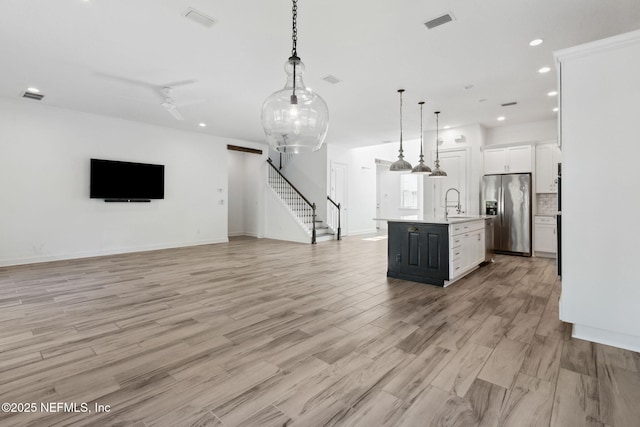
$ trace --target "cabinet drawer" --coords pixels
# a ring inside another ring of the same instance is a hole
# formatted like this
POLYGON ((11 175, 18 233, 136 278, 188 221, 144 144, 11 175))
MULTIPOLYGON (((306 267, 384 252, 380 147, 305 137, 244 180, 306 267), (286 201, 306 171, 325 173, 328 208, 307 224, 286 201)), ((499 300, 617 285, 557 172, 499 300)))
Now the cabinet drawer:
POLYGON ((470 232, 479 230, 484 229, 485 225, 483 220, 481 221, 475 221, 466 223, 462 223, 464 232, 470 232))
POLYGON ((459 248, 461 246, 462 242, 462 234, 454 236, 452 236, 450 240, 451 249, 459 248))
POLYGON ((450 236, 454 236, 465 233, 478 230, 484 229, 485 225, 484 220, 476 220, 472 221, 465 222, 452 224, 449 227, 449 232, 450 236))
POLYGON ((456 223, 458 224, 453 224, 449 226, 449 232, 451 236, 454 236, 459 234, 464 233, 463 223, 456 223))
POLYGON ((463 268, 462 261, 461 259, 458 259, 451 262, 450 263, 450 279, 453 279, 457 277, 463 272, 463 268))
POLYGON ((456 248, 452 248, 450 254, 450 260, 453 261, 460 259, 463 255, 464 248, 461 246, 460 246, 456 248))

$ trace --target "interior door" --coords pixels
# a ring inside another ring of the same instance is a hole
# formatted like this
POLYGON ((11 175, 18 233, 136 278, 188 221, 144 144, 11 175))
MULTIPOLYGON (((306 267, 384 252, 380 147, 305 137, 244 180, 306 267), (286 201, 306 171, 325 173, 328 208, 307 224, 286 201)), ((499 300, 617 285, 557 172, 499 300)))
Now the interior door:
MULTIPOLYGON (((396 172, 390 172, 388 164, 380 163, 376 163, 376 188, 377 192, 376 209, 376 218, 392 218, 397 216, 397 206, 394 206, 395 197, 393 196, 399 194, 399 185, 397 185, 399 174, 396 172), (396 173, 396 176, 391 175, 396 173)), ((387 221, 377 221, 376 228, 382 230, 387 230, 387 221)))
MULTIPOLYGON (((341 205, 340 216, 341 214, 340 222, 342 231, 342 235, 347 235, 347 169, 347 165, 339 163, 332 162, 331 165, 330 192, 330 196, 332 200, 341 205)), ((337 215, 331 214, 330 224, 333 229, 337 229, 337 215)), ((328 212, 335 212, 335 208, 328 212)))

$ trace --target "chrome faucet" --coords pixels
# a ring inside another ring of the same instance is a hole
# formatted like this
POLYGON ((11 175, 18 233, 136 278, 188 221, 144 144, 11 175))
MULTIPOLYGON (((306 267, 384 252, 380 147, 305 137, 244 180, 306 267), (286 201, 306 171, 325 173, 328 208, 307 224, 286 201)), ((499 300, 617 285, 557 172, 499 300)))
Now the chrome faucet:
POLYGON ((445 215, 444 217, 446 222, 448 219, 448 206, 449 208, 448 201, 448 195, 451 190, 455 191, 456 192, 458 197, 457 199, 456 210, 459 215, 461 213, 460 194, 459 190, 455 188, 450 188, 446 191, 445 196, 445 215))

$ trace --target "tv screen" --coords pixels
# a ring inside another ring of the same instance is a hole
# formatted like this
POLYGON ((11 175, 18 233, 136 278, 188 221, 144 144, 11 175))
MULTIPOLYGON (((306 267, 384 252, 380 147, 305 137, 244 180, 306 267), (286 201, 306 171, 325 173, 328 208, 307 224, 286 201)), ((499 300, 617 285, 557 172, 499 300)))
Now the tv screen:
POLYGON ((90 182, 90 198, 131 200, 164 199, 164 165, 137 163, 96 159, 91 159, 90 182))

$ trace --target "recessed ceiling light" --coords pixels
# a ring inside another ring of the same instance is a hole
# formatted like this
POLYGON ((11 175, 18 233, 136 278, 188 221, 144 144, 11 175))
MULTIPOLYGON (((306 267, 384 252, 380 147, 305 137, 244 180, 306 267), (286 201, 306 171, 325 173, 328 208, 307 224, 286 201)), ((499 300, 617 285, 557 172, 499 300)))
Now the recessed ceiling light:
POLYGON ((530 41, 529 45, 533 47, 536 46, 537 46, 543 43, 543 39, 538 38, 531 41, 530 41))
POLYGON ((444 129, 449 129, 452 127, 448 125, 447 125, 442 128, 444 129))
POLYGON ((29 92, 35 93, 39 93, 41 91, 38 88, 34 87, 28 87, 27 90, 29 92))
POLYGON ((559 93, 556 91, 549 91, 547 95, 551 97, 555 96, 559 93))
POLYGON ((504 116, 500 116, 496 118, 498 119, 496 120, 500 121, 504 121, 506 118, 504 116))
POLYGON ((555 107, 555 109, 554 107, 552 111, 554 112, 558 112, 559 108, 558 110, 558 107, 555 107))
POLYGON ((546 66, 541 68, 537 71, 542 74, 543 73, 547 73, 551 70, 550 67, 546 66))
POLYGON ((205 127, 208 125, 205 123, 199 123, 199 126, 201 127, 205 127))

